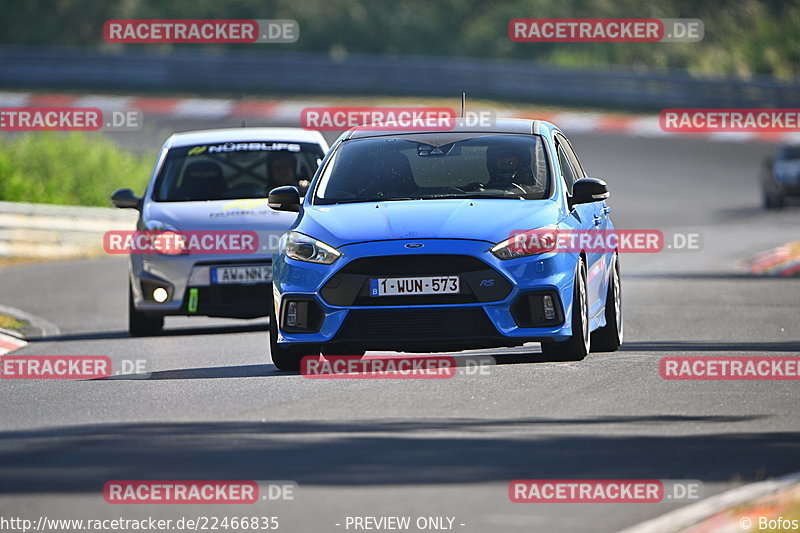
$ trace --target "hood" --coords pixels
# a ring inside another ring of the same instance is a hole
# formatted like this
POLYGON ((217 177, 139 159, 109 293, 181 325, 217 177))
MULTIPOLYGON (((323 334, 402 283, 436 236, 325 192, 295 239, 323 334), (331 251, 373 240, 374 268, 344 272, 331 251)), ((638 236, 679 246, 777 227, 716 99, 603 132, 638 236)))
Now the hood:
POLYGON ((266 198, 256 199, 228 200, 189 202, 148 202, 143 211, 143 220, 148 221, 157 221, 178 230, 188 231, 209 230, 263 230, 286 231, 293 223, 298 215, 294 213, 274 211, 268 207, 266 198))
POLYGON ((336 247, 359 242, 395 239, 468 239, 497 243, 509 238, 512 231, 533 229, 558 222, 560 217, 557 202, 550 200, 461 199, 439 199, 360 203, 312 206, 306 205, 296 230, 336 247))

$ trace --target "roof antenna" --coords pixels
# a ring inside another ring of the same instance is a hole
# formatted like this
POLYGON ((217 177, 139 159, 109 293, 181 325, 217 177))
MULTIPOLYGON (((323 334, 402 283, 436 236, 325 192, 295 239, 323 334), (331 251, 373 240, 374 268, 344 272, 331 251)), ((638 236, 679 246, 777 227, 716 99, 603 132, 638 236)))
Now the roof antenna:
POLYGON ((461 97, 461 118, 464 118, 465 114, 465 92, 462 92, 461 97))

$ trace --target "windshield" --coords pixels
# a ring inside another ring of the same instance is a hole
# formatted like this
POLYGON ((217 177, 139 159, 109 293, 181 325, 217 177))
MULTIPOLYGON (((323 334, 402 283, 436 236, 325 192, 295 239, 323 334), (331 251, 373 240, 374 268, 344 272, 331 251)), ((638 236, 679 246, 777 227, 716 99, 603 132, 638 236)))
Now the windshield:
POLYGON ((324 155, 321 147, 313 143, 296 143, 254 141, 248 142, 177 147, 170 150, 158 176, 153 197, 156 201, 167 202, 200 201, 228 199, 265 198, 271 188, 286 185, 294 185, 304 194, 324 155))
POLYGON ((327 164, 317 186, 313 203, 318 204, 414 199, 467 198, 544 199, 549 193, 550 173, 542 137, 534 135, 480 134, 449 132, 360 139, 342 142, 327 164))

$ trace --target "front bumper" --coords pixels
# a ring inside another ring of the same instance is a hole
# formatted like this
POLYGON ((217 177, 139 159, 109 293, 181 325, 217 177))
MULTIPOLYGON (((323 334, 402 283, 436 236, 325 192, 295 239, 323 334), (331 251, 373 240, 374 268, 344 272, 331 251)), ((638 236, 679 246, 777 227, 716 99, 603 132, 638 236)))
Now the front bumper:
POLYGON ((142 254, 130 256, 129 274, 135 308, 140 312, 155 316, 178 315, 190 315, 244 319, 268 316, 271 282, 216 284, 212 282, 211 269, 215 267, 272 265, 272 255, 253 255, 233 257, 229 255, 156 255, 142 254), (156 287, 163 287, 168 292, 168 299, 161 303, 154 301, 151 295, 156 287))
POLYGON ((794 197, 800 196, 800 175, 785 175, 777 176, 773 174, 768 180, 768 186, 780 194, 785 196, 794 197))
POLYGON ((282 254, 275 256, 273 290, 279 325, 278 343, 318 343, 341 344, 360 349, 383 349, 397 351, 442 351, 519 345, 531 341, 564 341, 572 334, 570 322, 573 286, 577 254, 553 253, 502 261, 489 252, 490 243, 470 240, 431 239, 415 241, 425 245, 413 251, 404 247, 408 240, 383 241, 350 245, 339 248, 344 255, 331 266, 291 260, 282 254), (370 277, 391 276, 453 275, 460 275, 463 289, 456 295, 370 297, 367 288, 370 277), (288 302, 307 301, 303 309, 313 309, 313 320, 308 320, 305 329, 287 327, 286 315, 288 302), (537 313, 534 301, 543 294, 550 294, 558 313, 554 319, 544 320, 537 313))

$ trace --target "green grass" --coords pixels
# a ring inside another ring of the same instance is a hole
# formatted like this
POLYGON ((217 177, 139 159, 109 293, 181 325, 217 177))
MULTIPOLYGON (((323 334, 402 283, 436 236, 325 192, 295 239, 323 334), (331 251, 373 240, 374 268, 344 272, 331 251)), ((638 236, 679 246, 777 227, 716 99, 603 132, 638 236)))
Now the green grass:
POLYGON ((91 136, 79 133, 60 134, 50 133, 32 133, 10 137, 0 137, 0 200, 37 203, 111 207, 109 197, 113 191, 119 188, 131 188, 138 194, 143 193, 151 172, 155 157, 144 157, 118 148, 112 141, 100 136, 91 136))
POLYGON ((0 314, 0 328, 8 330, 20 330, 25 327, 27 323, 14 318, 8 315, 0 314))

